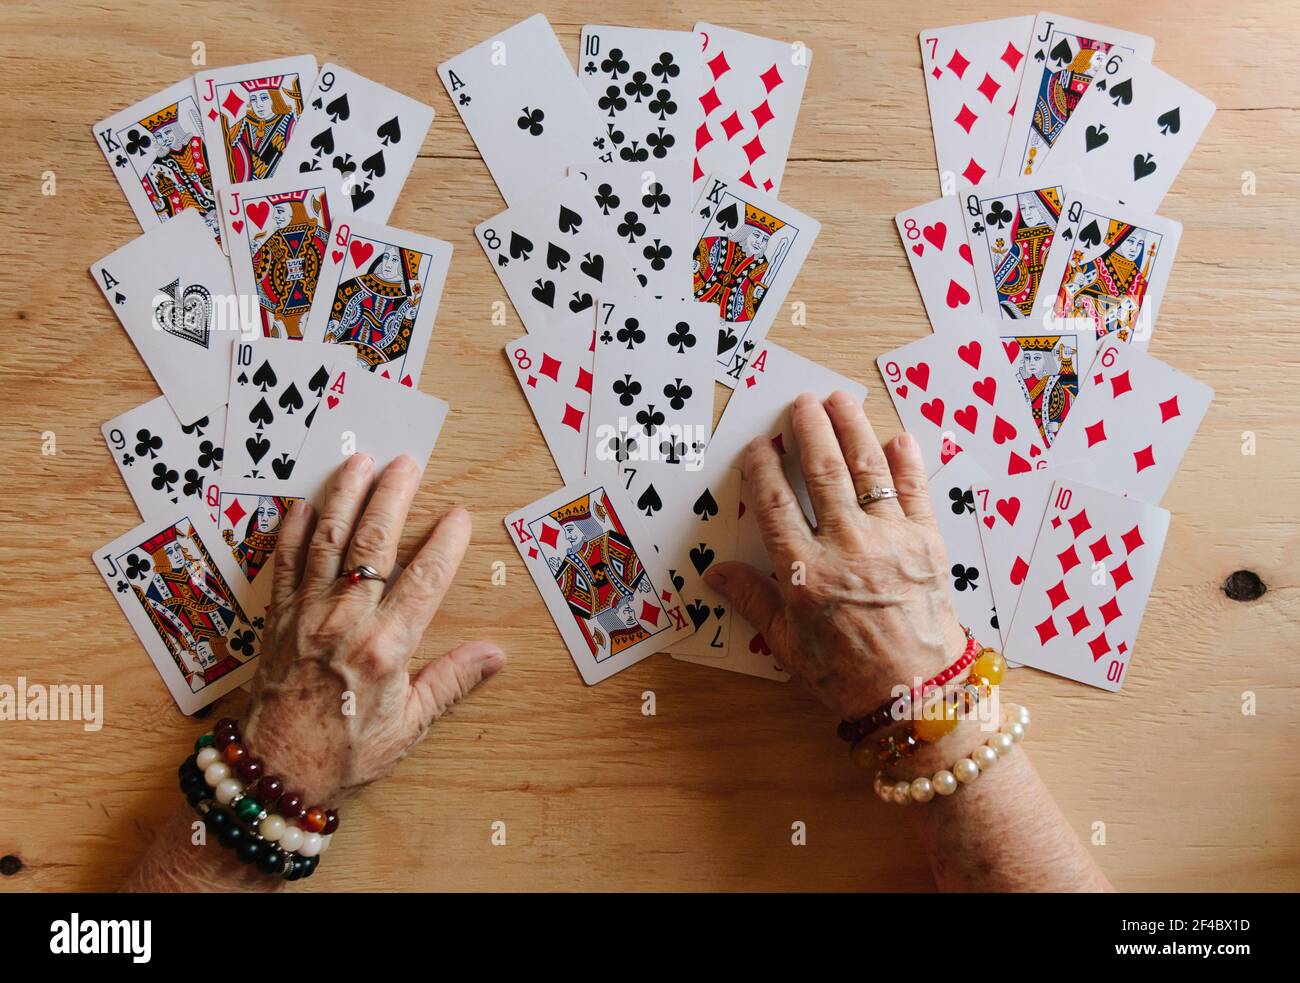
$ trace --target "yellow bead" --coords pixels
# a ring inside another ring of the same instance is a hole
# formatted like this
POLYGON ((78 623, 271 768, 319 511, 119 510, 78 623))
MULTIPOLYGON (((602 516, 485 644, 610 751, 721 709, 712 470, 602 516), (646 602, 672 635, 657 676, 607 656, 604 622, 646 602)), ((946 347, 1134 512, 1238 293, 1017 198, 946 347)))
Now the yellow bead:
POLYGON ((977 679, 981 678, 985 680, 991 685, 999 685, 1004 677, 1006 664, 1001 654, 993 649, 985 648, 972 665, 971 675, 977 679))
POLYGON ((924 715, 913 723, 913 733, 918 740, 926 742, 933 742, 938 740, 955 729, 958 723, 956 708, 953 704, 945 701, 942 710, 942 716, 936 715, 932 718, 929 714, 934 714, 938 707, 927 707, 924 715))

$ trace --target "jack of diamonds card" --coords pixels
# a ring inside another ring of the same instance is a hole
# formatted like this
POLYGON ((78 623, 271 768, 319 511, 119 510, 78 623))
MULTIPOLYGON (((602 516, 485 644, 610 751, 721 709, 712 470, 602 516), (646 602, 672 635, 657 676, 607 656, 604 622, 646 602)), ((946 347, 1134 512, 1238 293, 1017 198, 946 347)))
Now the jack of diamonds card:
POLYGON ((617 488, 583 485, 567 486, 505 519, 506 527, 547 606, 584 681, 591 686, 686 636, 691 626, 663 564, 630 504, 617 488))
POLYGON ((260 649, 267 593, 252 586, 238 568, 201 507, 184 504, 161 519, 150 520, 97 551, 93 561, 183 713, 193 713, 253 677, 260 649))
POLYGON ((209 233, 220 243, 221 226, 208 153, 204 141, 202 120, 197 106, 192 79, 188 78, 94 125, 93 134, 144 231, 189 209, 199 212, 209 233))
POLYGON ((1052 490, 1005 648, 1006 658, 1113 692, 1121 689, 1162 552, 1171 516, 1166 510, 1069 480, 1057 480, 1052 490))
POLYGON ((962 206, 982 309, 1006 319, 1027 319, 1032 315, 1062 210, 1063 190, 1059 185, 1044 185, 1037 180, 1016 178, 1003 181, 991 181, 963 195, 962 206))

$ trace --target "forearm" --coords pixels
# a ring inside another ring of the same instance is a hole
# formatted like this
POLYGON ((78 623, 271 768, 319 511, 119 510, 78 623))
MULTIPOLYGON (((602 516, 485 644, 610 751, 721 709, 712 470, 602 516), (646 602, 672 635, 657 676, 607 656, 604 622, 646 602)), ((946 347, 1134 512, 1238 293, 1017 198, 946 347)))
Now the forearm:
POLYGON ((286 882, 281 878, 263 874, 254 866, 241 863, 233 851, 222 847, 215 834, 203 828, 201 840, 194 824, 201 821, 193 810, 182 804, 162 824, 149 848, 123 884, 124 892, 214 892, 279 890, 286 882))

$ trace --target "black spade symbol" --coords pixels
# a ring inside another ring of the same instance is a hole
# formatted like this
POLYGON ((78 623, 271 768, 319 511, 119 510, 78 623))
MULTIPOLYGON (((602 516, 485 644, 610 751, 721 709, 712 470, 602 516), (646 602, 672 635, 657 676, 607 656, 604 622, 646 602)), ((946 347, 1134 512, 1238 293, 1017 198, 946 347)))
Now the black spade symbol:
POLYGON ((273 471, 277 478, 281 479, 285 479, 289 478, 294 467, 295 461, 289 457, 286 451, 278 458, 272 461, 271 466, 273 471))
POLYGON ((687 604, 687 611, 695 629, 699 629, 707 619, 709 614, 709 609, 707 605, 698 599, 697 600, 687 604))
POLYGON ((327 128, 314 136, 310 142, 310 146, 319 153, 323 155, 333 153, 335 145, 332 133, 332 129, 327 128))
POLYGON ((1127 79, 1111 88, 1110 93, 1110 98, 1115 106, 1126 105, 1131 104, 1133 97, 1133 92, 1131 79, 1127 79))
POLYGON ((738 227, 739 221, 739 216, 736 204, 733 202, 717 213, 716 218, 719 224, 724 230, 731 231, 738 227))
POLYGON ((604 266, 603 256, 598 254, 586 253, 580 265, 580 269, 584 274, 598 282, 602 282, 604 266))
POLYGON ((715 558, 715 554, 713 550, 707 547, 706 543, 700 543, 699 546, 690 550, 690 559, 695 569, 698 574, 703 574, 713 562, 715 558))
POLYGON ((711 517, 716 516, 718 512, 718 506, 710 490, 706 488, 703 493, 699 496, 693 506, 694 513, 704 521, 708 521, 711 517))
POLYGON ((395 116, 379 127, 376 134, 385 145, 400 143, 401 137, 401 131, 398 117, 395 116))
POLYGON ((561 205, 558 220, 558 224, 560 232, 571 232, 576 234, 583 221, 581 215, 568 208, 567 206, 561 205))
POLYGON ((277 384, 277 377, 269 361, 264 361, 254 374, 252 378, 253 383, 259 387, 263 393, 277 384))
POLYGON ((1080 234, 1080 242, 1087 247, 1094 247, 1100 243, 1101 239, 1101 233, 1097 222, 1093 220, 1084 228, 1080 234))
POLYGON ((383 177, 386 173, 386 163, 382 149, 379 149, 362 163, 362 167, 372 179, 378 177, 383 177))
POLYGON ((326 112, 330 117, 333 123, 348 119, 350 115, 350 109, 346 93, 345 92, 326 106, 326 112))
POLYGON ((1149 153, 1135 155, 1133 162, 1134 179, 1139 180, 1153 173, 1157 170, 1157 165, 1152 155, 1149 153))
POLYGON ((1157 117, 1157 124, 1160 128, 1163 135, 1177 134, 1181 127, 1180 110, 1177 106, 1157 117))
POLYGON ((512 231, 509 248, 510 257, 514 259, 522 259, 527 261, 534 247, 533 241, 517 232, 512 231))
POLYGON ((531 296, 538 302, 543 304, 549 308, 553 308, 555 296, 555 285, 553 281, 543 281, 539 278, 535 283, 531 291, 531 296))
POLYGON ((325 367, 321 366, 311 378, 308 383, 310 391, 318 397, 322 395, 329 380, 329 373, 325 367))
POLYGON ((1105 125, 1091 125, 1086 128, 1085 135, 1086 151, 1090 152, 1104 145, 1109 140, 1109 136, 1105 131, 1105 125))
POLYGON ((274 415, 264 397, 259 399, 248 415, 249 422, 260 428, 260 427, 268 425, 273 421, 274 415))
POLYGON ((571 259, 570 253, 563 248, 554 244, 548 242, 548 247, 546 261, 548 269, 555 270, 564 271, 571 259))
POLYGON ((647 517, 651 517, 661 509, 663 504, 658 492, 653 485, 649 485, 637 500, 637 508, 647 517))
POLYGON ((1070 44, 1067 39, 1062 39, 1057 45, 1052 48, 1050 55, 1053 61, 1059 66, 1068 63, 1072 60, 1073 54, 1070 44))
POLYGON ((286 410, 287 415, 292 415, 295 410, 300 410, 304 404, 303 398, 295 383, 291 383, 284 391, 281 395, 278 401, 280 408, 286 410))
POLYGON ((573 297, 568 304, 570 310, 574 313, 579 313, 591 307, 594 301, 590 293, 574 291, 573 297))

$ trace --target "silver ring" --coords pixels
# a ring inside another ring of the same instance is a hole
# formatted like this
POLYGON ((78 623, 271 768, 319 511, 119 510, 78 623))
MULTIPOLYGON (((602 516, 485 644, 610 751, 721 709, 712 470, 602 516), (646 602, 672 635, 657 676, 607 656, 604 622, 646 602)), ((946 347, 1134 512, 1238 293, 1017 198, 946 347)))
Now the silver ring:
POLYGON ((350 570, 346 570, 340 573, 340 578, 347 578, 352 585, 358 583, 363 579, 374 580, 382 582, 386 582, 386 578, 380 574, 372 567, 368 565, 360 565, 350 570))
POLYGON ((857 497, 857 501, 860 507, 865 510, 869 506, 879 501, 899 497, 896 488, 877 485, 872 487, 869 491, 857 497))

